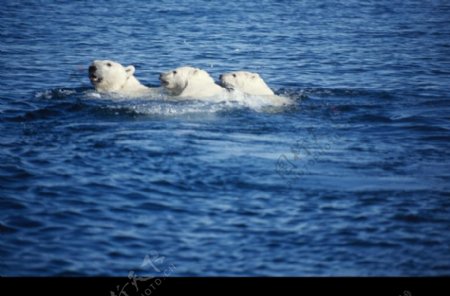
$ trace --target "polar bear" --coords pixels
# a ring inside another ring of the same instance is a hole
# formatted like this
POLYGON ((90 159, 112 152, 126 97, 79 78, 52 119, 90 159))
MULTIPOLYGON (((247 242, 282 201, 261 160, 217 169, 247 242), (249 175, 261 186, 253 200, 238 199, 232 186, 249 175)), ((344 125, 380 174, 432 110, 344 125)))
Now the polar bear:
POLYGON ((273 91, 267 85, 260 75, 256 73, 244 71, 237 71, 235 72, 231 72, 220 75, 219 79, 221 85, 225 88, 243 92, 244 93, 250 95, 259 96, 263 96, 266 101, 271 104, 276 106, 285 105, 289 105, 293 103, 289 98, 279 96, 275 95, 273 91))
POLYGON ((256 73, 244 71, 236 71, 238 72, 233 72, 222 74, 219 78, 222 86, 226 88, 236 89, 251 95, 274 95, 274 93, 267 85, 260 75, 256 73))
POLYGON ((134 75, 135 69, 132 65, 125 67, 117 62, 109 60, 94 60, 88 70, 90 80, 96 91, 102 93, 115 93, 126 96, 140 96, 154 93, 157 90, 142 85, 134 75))
POLYGON ((205 71, 200 69, 188 66, 183 66, 165 73, 160 73, 160 80, 161 84, 168 93, 170 95, 178 97, 187 98, 187 97, 199 99, 212 98, 220 99, 227 95, 228 91, 215 83, 213 78, 205 71))

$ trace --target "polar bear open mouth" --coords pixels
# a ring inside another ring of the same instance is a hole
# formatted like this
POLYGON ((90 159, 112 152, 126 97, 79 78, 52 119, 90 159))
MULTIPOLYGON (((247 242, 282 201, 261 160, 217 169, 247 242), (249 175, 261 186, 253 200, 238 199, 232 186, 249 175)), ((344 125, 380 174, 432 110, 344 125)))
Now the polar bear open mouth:
POLYGON ((102 82, 103 78, 99 77, 94 74, 90 74, 89 76, 89 80, 90 79, 92 83, 98 83, 102 82))
POLYGON ((161 85, 162 83, 164 86, 168 86, 169 85, 169 81, 162 78, 160 78, 161 85))
POLYGON ((97 72, 97 67, 93 65, 91 65, 88 70, 89 74, 89 78, 92 83, 100 83, 103 79, 102 77, 98 77, 97 72))
POLYGON ((170 84, 169 79, 168 81, 167 77, 164 77, 166 76, 162 73, 159 78, 161 84, 166 87, 170 84))

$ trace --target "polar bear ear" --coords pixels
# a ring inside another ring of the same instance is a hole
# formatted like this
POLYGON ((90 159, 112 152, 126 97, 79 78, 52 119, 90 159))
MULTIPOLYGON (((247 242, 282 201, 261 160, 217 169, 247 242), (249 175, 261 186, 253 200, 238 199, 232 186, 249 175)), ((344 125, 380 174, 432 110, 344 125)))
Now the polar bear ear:
POLYGON ((194 75, 198 74, 199 70, 200 69, 195 68, 193 72, 193 76, 194 75))
POLYGON ((128 76, 129 76, 133 75, 135 71, 135 67, 131 65, 127 67, 126 66, 125 70, 128 76))

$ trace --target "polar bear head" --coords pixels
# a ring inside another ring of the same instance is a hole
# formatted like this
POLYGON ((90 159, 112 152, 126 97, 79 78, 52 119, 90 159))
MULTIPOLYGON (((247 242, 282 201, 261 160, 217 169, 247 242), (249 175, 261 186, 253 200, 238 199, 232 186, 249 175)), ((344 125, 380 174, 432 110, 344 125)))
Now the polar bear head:
POLYGON ((233 72, 227 73, 220 75, 220 82, 223 87, 227 88, 236 89, 243 92, 253 95, 274 95, 274 93, 267 85, 261 77, 256 73, 249 72, 243 71, 233 72))
POLYGON ((134 66, 129 66, 125 67, 118 63, 113 61, 107 60, 95 60, 89 67, 88 71, 89 73, 89 78, 91 82, 97 91, 102 92, 116 92, 121 90, 127 83, 130 77, 134 77, 133 76, 135 70, 134 66))
POLYGON ((211 87, 218 87, 218 85, 215 85, 213 78, 205 71, 200 69, 188 66, 183 66, 185 67, 180 67, 165 73, 160 73, 160 78, 161 84, 170 94, 175 96, 192 94, 193 95, 197 95, 203 92, 204 93, 211 87))

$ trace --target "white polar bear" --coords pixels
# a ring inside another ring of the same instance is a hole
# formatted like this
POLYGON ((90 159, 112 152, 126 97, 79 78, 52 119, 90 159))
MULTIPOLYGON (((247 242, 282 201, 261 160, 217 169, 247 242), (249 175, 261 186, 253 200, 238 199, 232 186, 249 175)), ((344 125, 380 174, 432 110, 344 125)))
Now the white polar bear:
POLYGON ((88 71, 89 73, 89 78, 96 91, 102 93, 116 93, 125 96, 140 96, 154 94, 157 90, 142 85, 134 75, 135 69, 132 65, 125 67, 120 64, 120 63, 108 60, 95 60, 89 67, 88 71))
POLYGON ((189 98, 203 99, 207 98, 224 99, 228 95, 228 91, 215 83, 213 78, 205 71, 194 67, 184 66, 185 67, 180 67, 165 73, 160 73, 160 82, 164 88, 170 95, 184 98, 191 97, 189 98))
POLYGON ((260 74, 244 71, 233 72, 227 73, 220 75, 220 81, 222 86, 227 88, 236 89, 251 95, 274 95, 274 92, 269 88, 265 82, 259 75, 260 74))
POLYGON ((256 96, 263 96, 264 98, 269 104, 277 106, 285 105, 289 105, 293 103, 289 98, 277 96, 267 85, 260 75, 256 73, 244 71, 237 71, 235 72, 231 72, 220 75, 220 84, 225 88, 243 92, 243 93, 256 96))

